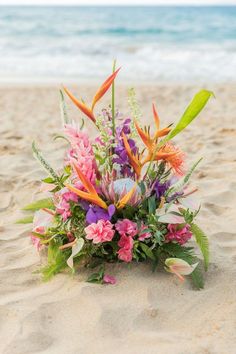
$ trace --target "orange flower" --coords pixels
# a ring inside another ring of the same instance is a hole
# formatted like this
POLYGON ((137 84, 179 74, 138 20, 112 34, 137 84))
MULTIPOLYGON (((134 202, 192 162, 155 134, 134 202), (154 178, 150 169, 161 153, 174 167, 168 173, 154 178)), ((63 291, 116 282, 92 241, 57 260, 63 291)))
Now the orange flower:
POLYGON ((93 112, 95 106, 98 101, 100 100, 110 87, 115 79, 120 69, 120 68, 113 73, 108 77, 98 90, 95 95, 93 99, 91 107, 88 107, 83 101, 79 101, 67 88, 63 88, 65 92, 75 105, 86 115, 95 123, 96 123, 96 119, 93 112))
POLYGON ((162 137, 166 135, 170 132, 171 128, 170 127, 166 127, 162 129, 160 129, 160 122, 159 117, 156 110, 154 103, 153 106, 153 112, 154 120, 156 127, 156 131, 153 137, 152 138, 148 129, 141 129, 136 121, 134 122, 137 131, 144 144, 145 144, 149 151, 149 154, 152 155, 152 153, 155 149, 156 144, 159 137, 162 137))
POLYGON ((169 142, 159 149, 159 150, 154 158, 154 160, 165 160, 169 165, 175 172, 178 175, 183 175, 184 173, 183 166, 184 168, 184 154, 179 148, 175 146, 170 142, 169 142))
POLYGON ((140 158, 138 154, 134 155, 133 152, 132 152, 129 144, 127 138, 123 132, 122 134, 123 140, 125 149, 126 149, 127 154, 129 158, 130 163, 134 170, 138 178, 139 178, 141 174, 142 164, 140 160, 140 158))

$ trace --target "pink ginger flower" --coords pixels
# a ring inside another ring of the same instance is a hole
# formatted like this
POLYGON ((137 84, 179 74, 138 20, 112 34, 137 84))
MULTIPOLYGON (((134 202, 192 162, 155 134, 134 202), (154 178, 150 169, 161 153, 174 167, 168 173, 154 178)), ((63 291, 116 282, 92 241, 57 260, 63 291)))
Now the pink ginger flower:
POLYGON ((63 189, 56 193, 55 194, 55 200, 56 212, 61 215, 64 222, 71 216, 70 203, 68 202, 72 201, 76 203, 77 201, 78 203, 78 196, 74 193, 70 191, 66 188, 63 188, 63 189))
POLYGON ((88 226, 85 228, 86 238, 89 240, 93 240, 94 245, 95 244, 111 241, 114 235, 115 231, 111 222, 107 220, 102 220, 102 219, 97 222, 98 223, 93 223, 88 226))
POLYGON ((142 241, 146 239, 151 237, 151 233, 147 231, 145 231, 147 228, 147 226, 142 223, 141 228, 139 232, 139 234, 138 238, 141 242, 142 241))
MULTIPOLYGON (((70 124, 65 125, 65 129, 64 130, 68 137, 72 147, 68 151, 65 160, 65 164, 72 166, 75 164, 87 178, 91 183, 95 184, 96 176, 96 171, 97 169, 95 157, 93 151, 92 146, 90 143, 89 138, 87 133, 83 132, 74 124, 70 124)), ((78 181, 76 188, 82 189, 84 187, 78 181)))
POLYGON ((169 232, 168 233, 165 237, 166 242, 172 242, 174 241, 180 244, 181 245, 185 244, 192 236, 192 234, 190 230, 190 225, 186 224, 185 226, 180 229, 178 224, 169 224, 167 228, 168 228, 169 232))
POLYGON ((123 234, 120 239, 118 243, 118 245, 120 248, 118 252, 118 257, 119 259, 124 261, 127 262, 127 263, 132 261, 132 254, 133 244, 134 242, 132 237, 131 236, 127 236, 124 234, 123 234))
POLYGON ((119 220, 115 225, 116 229, 122 237, 124 235, 133 237, 137 235, 138 231, 137 225, 136 223, 131 221, 128 219, 122 219, 124 220, 119 220))

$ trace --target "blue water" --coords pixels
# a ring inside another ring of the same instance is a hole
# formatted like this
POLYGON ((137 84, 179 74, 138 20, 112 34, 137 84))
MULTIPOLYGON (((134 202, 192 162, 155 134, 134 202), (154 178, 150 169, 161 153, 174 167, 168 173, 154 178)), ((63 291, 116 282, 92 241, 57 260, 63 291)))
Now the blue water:
POLYGON ((58 79, 83 80, 104 77, 110 70, 112 59, 116 58, 123 69, 121 75, 122 80, 140 81, 175 82, 184 81, 191 82, 211 80, 219 82, 223 81, 236 80, 236 6, 226 7, 219 7, 0 7, 0 81, 7 80, 19 81, 30 80, 58 79))

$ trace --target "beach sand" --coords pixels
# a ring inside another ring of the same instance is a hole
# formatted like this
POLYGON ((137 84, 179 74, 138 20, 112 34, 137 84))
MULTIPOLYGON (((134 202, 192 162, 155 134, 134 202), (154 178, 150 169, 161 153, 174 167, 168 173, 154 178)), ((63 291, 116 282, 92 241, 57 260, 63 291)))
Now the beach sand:
MULTIPOLYGON (((188 155, 189 165, 200 156, 205 157, 192 179, 192 183, 200 188, 198 194, 202 201, 202 208, 197 221, 209 236, 211 251, 211 261, 204 290, 194 292, 188 279, 182 284, 173 276, 163 271, 152 273, 149 264, 113 265, 108 267, 109 272, 117 277, 117 285, 103 286, 86 283, 87 272, 83 271, 73 277, 66 274, 60 274, 48 283, 41 282, 39 274, 32 274, 40 267, 40 259, 28 236, 29 226, 13 224, 22 214, 19 208, 38 198, 39 179, 46 175, 32 156, 31 142, 35 140, 53 166, 60 166, 63 156, 64 142, 60 140, 52 141, 61 128, 58 88, 54 86, 10 86, 0 88, 0 131, 1 135, 0 160, 0 245, 1 249, 0 266, 1 279, 0 288, 0 353, 7 354, 112 354, 232 354, 236 352, 236 185, 236 85, 223 85, 206 87, 214 90, 217 99, 212 99, 196 121, 175 140, 188 155)), ((151 120, 151 102, 156 102, 163 126, 178 120, 192 97, 200 87, 186 86, 164 86, 145 85, 135 88, 143 113, 143 124, 151 120)), ((117 104, 124 113, 128 113, 125 85, 121 85, 117 92, 117 104)), ((94 87, 88 87, 83 90, 84 98, 92 98, 94 87)), ((81 115, 70 103, 70 115, 76 120, 81 115)), ((104 106, 108 101, 109 95, 105 95, 104 106)), ((94 128, 88 123, 91 134, 94 128)))

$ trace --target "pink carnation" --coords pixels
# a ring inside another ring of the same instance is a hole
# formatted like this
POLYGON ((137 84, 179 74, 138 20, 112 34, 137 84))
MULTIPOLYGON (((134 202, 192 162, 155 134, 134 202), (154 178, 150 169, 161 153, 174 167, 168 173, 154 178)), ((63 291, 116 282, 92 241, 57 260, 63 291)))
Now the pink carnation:
POLYGON ((131 236, 122 235, 118 243, 118 246, 121 247, 118 252, 118 258, 126 262, 131 262, 132 260, 132 256, 133 242, 134 242, 131 236))
POLYGON ((137 224, 133 222, 128 219, 122 219, 124 220, 119 220, 115 225, 116 229, 122 237, 123 234, 124 235, 133 237, 138 234, 137 224))
POLYGON ((168 233, 165 237, 166 242, 172 242, 174 241, 180 244, 181 245, 185 244, 192 236, 192 234, 190 230, 190 225, 186 224, 183 228, 179 229, 179 225, 177 224, 169 224, 167 228, 168 228, 169 232, 168 233))
POLYGON ((141 230, 139 231, 139 235, 138 239, 141 241, 142 241, 147 238, 150 238, 151 237, 151 233, 144 230, 148 229, 147 228, 147 226, 143 224, 141 226, 141 230))
POLYGON ((113 230, 113 226, 110 221, 106 220, 100 220, 96 223, 93 223, 91 224, 85 228, 86 238, 93 241, 94 244, 111 241, 114 235, 115 231, 113 230))

